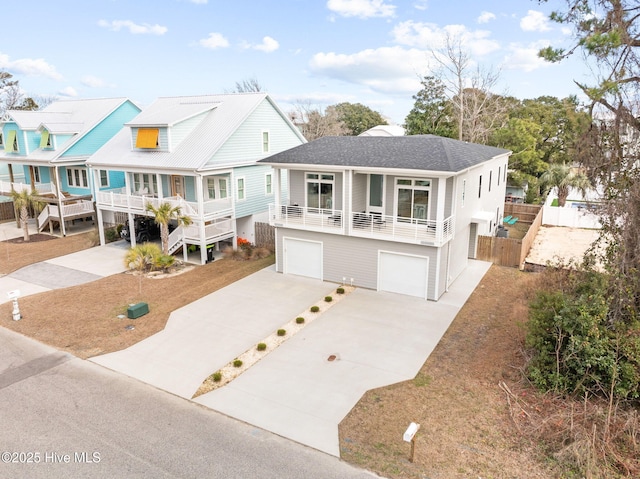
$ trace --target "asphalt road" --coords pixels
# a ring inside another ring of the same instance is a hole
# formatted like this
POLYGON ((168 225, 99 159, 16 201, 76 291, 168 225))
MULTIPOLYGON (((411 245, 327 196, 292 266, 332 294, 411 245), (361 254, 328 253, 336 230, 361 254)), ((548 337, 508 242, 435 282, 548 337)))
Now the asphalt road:
POLYGON ((378 476, 350 466, 333 457, 232 419, 201 406, 88 362, 48 347, 0 327, 0 478, 153 478, 296 479, 311 478, 370 479, 378 476))

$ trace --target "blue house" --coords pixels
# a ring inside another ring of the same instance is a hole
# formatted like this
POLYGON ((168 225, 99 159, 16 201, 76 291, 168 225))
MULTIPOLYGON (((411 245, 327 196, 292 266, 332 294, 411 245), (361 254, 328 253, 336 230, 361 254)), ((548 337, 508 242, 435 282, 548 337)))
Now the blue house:
POLYGON ((0 195, 8 195, 12 191, 35 190, 41 201, 46 204, 38 219, 39 232, 48 226, 52 233, 54 226, 59 227, 62 235, 66 234, 65 222, 78 218, 94 216, 93 195, 95 190, 122 181, 117 174, 104 170, 96 172, 95 178, 87 169, 86 160, 119 131, 123 128, 124 123, 136 116, 142 110, 126 98, 57 101, 38 111, 9 110, 0 125, 0 163, 6 167, 9 179, 0 179, 0 195))
POLYGON ((307 142, 300 132, 266 93, 234 94, 159 98, 126 124, 126 128, 87 160, 95 175, 94 182, 100 184, 100 171, 117 171, 123 174, 124 184, 97 188, 96 204, 101 242, 105 242, 105 227, 128 221, 134 246, 136 217, 151 216, 146 210, 147 203, 156 206, 167 201, 193 220, 190 226, 174 228, 170 235, 169 249, 172 254, 182 248, 185 259, 187 248, 193 246, 200 249, 200 263, 207 262, 207 248, 219 247, 223 241, 236 245, 237 236, 255 242, 254 222, 260 221, 268 222, 268 205, 274 202, 276 180, 271 166, 256 164, 258 160, 307 142))

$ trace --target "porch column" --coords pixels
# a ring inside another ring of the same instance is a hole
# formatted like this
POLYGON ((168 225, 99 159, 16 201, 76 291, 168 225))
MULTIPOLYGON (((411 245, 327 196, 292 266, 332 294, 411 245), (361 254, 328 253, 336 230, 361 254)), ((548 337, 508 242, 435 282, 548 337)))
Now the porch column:
POLYGON ((12 184, 15 182, 13 170, 13 167, 11 163, 8 163, 9 180, 12 184))
POLYGON ((354 172, 350 169, 344 171, 343 188, 343 214, 342 223, 345 235, 349 235, 351 231, 352 204, 353 196, 353 178, 354 172))
POLYGON ((274 189, 274 221, 278 216, 278 212, 282 211, 281 210, 281 206, 282 184, 281 177, 283 170, 280 168, 274 168, 274 182, 275 180, 274 189))
POLYGON ((444 232, 443 230, 445 215, 446 189, 446 178, 439 177, 437 180, 438 189, 437 194, 436 224, 436 239, 440 241, 443 237, 444 232))
MULTIPOLYGON (((156 193, 158 197, 159 202, 160 201, 164 198, 163 189, 162 179, 162 175, 158 173, 155 174, 158 186, 158 190, 156 193)), ((169 185, 169 188, 171 188, 171 185, 169 185)), ((167 195, 171 197, 171 194, 167 195)))
POLYGON ((58 213, 60 221, 60 230, 63 237, 66 236, 66 229, 64 217, 62 198, 63 194, 60 186, 59 167, 55 165, 54 169, 57 186, 58 194, 58 206, 59 210, 58 213))
POLYGON ((106 244, 105 234, 103 220, 102 212, 100 208, 96 204, 96 219, 98 223, 99 237, 100 241, 100 245, 103 246, 106 244))
MULTIPOLYGON (((207 244, 206 231, 204 217, 204 177, 199 175, 195 176, 196 188, 196 195, 198 208, 197 212, 199 224, 200 248, 201 264, 205 264, 207 260, 207 244)), ((182 247, 186 249, 186 246, 182 247)))
POLYGON ((133 213, 129 212, 127 213, 128 217, 129 232, 131 248, 134 248, 136 245, 136 235, 134 217, 133 213))

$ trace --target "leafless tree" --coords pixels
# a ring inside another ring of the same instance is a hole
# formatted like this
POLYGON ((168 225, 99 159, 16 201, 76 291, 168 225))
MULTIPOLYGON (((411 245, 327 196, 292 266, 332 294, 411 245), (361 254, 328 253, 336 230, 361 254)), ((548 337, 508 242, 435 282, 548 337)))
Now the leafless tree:
POLYGON ((341 136, 348 135, 349 131, 345 124, 340 120, 339 114, 334 106, 329 106, 323 111, 321 107, 314 106, 309 102, 297 102, 294 107, 294 110, 289 113, 290 118, 301 131, 303 135, 308 141, 312 141, 321 137, 328 136, 341 136))
POLYGON ((245 79, 240 82, 236 82, 234 93, 243 93, 260 92, 264 90, 256 77, 250 77, 252 78, 245 79))
POLYGON ((499 81, 499 71, 491 69, 484 69, 478 65, 473 69, 472 61, 463 44, 463 39, 459 36, 446 35, 444 47, 438 51, 433 51, 432 55, 440 67, 436 75, 445 86, 449 99, 453 106, 453 114, 456 119, 458 134, 458 139, 471 142, 486 143, 492 131, 499 127, 504 125, 507 120, 508 107, 503 100, 504 96, 491 93, 499 81))

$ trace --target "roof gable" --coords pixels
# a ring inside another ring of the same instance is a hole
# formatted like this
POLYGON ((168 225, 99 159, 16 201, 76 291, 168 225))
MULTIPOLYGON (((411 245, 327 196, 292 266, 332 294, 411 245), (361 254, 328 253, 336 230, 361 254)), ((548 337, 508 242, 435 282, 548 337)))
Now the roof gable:
POLYGON ((333 166, 348 168, 386 168, 451 172, 459 172, 496 157, 509 154, 510 150, 466 142, 433 135, 413 135, 398 137, 352 136, 325 137, 271 156, 259 161, 271 164, 295 164, 333 166))

